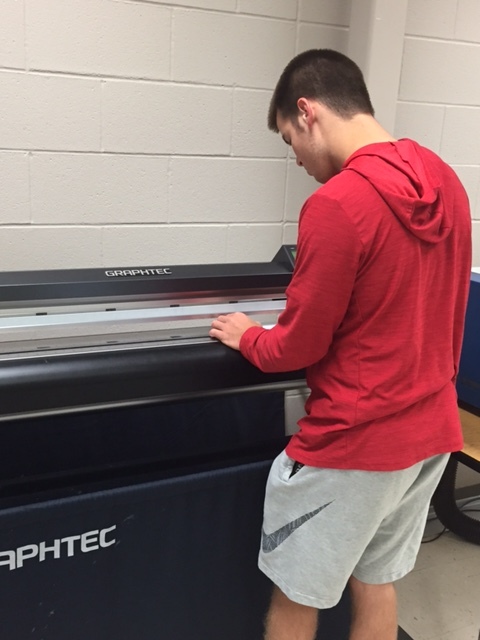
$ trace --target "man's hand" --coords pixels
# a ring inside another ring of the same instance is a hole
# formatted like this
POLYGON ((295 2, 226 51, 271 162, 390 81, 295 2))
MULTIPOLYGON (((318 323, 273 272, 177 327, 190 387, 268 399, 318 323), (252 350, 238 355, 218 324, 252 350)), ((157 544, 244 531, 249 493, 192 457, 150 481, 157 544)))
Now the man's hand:
POLYGON ((209 333, 210 337, 215 338, 232 349, 239 350, 240 339, 245 331, 252 326, 261 326, 260 323, 254 321, 244 314, 239 312, 235 312, 227 315, 222 315, 212 322, 211 329, 209 333))

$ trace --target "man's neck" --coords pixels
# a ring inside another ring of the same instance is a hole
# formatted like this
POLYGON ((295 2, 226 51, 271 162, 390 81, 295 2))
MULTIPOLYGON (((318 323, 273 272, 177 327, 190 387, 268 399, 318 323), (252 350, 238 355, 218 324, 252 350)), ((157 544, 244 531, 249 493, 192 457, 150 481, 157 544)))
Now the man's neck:
POLYGON ((348 158, 355 152, 363 147, 371 144, 387 142, 394 142, 395 138, 384 129, 373 116, 366 114, 358 114, 350 119, 342 119, 335 115, 331 114, 334 121, 330 122, 323 120, 325 138, 335 160, 336 164, 339 170, 348 158))

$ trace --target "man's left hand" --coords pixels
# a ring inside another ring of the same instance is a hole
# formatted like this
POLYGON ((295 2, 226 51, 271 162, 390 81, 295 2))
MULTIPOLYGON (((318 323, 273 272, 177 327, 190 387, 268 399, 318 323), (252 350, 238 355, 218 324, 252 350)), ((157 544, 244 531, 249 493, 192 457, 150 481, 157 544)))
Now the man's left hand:
POLYGON ((209 333, 210 337, 215 338, 232 349, 239 350, 240 340, 244 332, 249 328, 253 326, 261 326, 260 323, 254 321, 244 314, 239 312, 235 312, 227 315, 222 315, 212 322, 209 333))

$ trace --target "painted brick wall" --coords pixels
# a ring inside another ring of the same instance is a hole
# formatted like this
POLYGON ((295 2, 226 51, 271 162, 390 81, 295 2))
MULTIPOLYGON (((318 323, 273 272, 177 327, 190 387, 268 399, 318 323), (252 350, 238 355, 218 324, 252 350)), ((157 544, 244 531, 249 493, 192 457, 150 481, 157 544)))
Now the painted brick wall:
MULTIPOLYGON (((0 7, 0 263, 1 270, 196 262, 269 260, 282 242, 295 242, 297 211, 316 184, 294 165, 283 143, 266 128, 266 112, 272 88, 285 64, 297 52, 318 45, 346 51, 351 0, 1 0, 0 7)), ((475 261, 480 265, 480 86, 476 80, 480 59, 480 8, 474 0, 410 0, 402 77, 395 134, 412 136, 437 151, 456 168, 473 202, 475 261)))
POLYGON ((474 264, 480 265, 480 84, 479 80, 480 60, 480 3, 475 0, 409 0, 404 53, 395 135, 412 137, 434 150, 456 170, 468 193, 471 204, 473 223, 474 264))
POLYGON ((135 0, 3 0, 0 4, 0 233, 0 266, 1 270, 146 264, 270 260, 283 242, 294 242, 299 205, 316 185, 295 166, 282 141, 266 129, 266 113, 272 89, 285 64, 297 52, 321 43, 346 51, 351 0, 320 2, 292 0, 185 0, 168 2, 135 0))

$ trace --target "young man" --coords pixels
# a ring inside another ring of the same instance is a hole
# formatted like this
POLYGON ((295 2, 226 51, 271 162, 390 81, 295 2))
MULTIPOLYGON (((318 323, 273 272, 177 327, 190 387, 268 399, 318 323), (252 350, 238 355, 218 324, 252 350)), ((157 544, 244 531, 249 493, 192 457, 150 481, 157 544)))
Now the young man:
POLYGON ((432 494, 441 476, 450 453, 462 448, 462 436, 456 402, 455 381, 460 353, 471 266, 471 222, 467 197, 455 173, 437 155, 408 139, 396 140, 374 119, 374 113, 361 71, 348 57, 330 50, 310 50, 295 57, 284 70, 272 97, 267 124, 294 150, 298 164, 323 185, 305 203, 300 214, 295 271, 286 293, 286 307, 273 328, 267 331, 239 312, 217 318, 209 334, 242 354, 262 371, 273 372, 306 368, 307 383, 311 391, 299 429, 272 467, 267 486, 259 566, 276 584, 266 624, 266 640, 312 640, 316 635, 318 609, 333 607, 349 583, 353 605, 351 640, 394 640, 397 636, 396 602, 393 582, 412 570, 419 547, 432 494))

